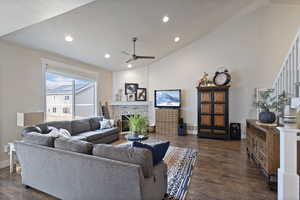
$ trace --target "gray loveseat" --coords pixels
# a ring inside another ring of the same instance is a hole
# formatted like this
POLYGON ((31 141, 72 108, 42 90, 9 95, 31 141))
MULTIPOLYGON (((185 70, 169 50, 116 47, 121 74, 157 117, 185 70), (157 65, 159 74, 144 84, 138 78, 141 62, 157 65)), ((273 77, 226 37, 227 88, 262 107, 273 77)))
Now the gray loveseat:
POLYGON ((152 154, 148 149, 137 148, 129 146, 115 146, 104 144, 93 144, 84 141, 76 140, 69 141, 69 138, 52 138, 47 136, 33 135, 25 136, 23 141, 16 142, 16 152, 22 168, 22 184, 39 190, 64 200, 162 200, 167 190, 167 166, 163 161, 153 167, 152 154), (65 149, 70 148, 70 150, 65 149))
POLYGON ((103 121, 103 117, 95 117, 91 118, 79 120, 65 121, 58 121, 42 123, 32 127, 27 127, 23 129, 21 135, 24 137, 27 133, 32 132, 38 132, 42 134, 47 134, 49 131, 49 127, 51 126, 57 128, 62 128, 68 130, 72 136, 73 139, 75 139, 87 141, 95 144, 104 143, 110 143, 116 140, 118 140, 120 130, 116 127, 111 128, 107 129, 100 129, 100 125, 99 121, 103 121))

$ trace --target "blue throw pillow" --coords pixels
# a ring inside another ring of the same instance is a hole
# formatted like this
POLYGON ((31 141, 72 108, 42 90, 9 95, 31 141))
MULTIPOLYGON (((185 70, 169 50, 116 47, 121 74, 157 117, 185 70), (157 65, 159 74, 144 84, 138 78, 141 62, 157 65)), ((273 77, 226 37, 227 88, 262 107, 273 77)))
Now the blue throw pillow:
POLYGON ((169 141, 167 142, 156 143, 152 145, 142 143, 134 141, 132 145, 133 147, 144 148, 150 150, 152 153, 153 161, 153 165, 157 165, 158 163, 162 161, 169 147, 170 143, 169 141))

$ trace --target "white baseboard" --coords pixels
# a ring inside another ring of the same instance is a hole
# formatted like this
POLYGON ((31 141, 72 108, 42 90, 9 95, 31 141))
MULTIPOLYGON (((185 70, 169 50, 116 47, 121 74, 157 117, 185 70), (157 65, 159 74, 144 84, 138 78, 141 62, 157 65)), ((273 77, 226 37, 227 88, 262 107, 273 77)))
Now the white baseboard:
POLYGON ((0 161, 0 169, 3 168, 5 168, 9 166, 9 160, 2 160, 4 161, 0 161))
POLYGON ((189 130, 188 129, 187 134, 196 135, 197 135, 197 130, 189 130))

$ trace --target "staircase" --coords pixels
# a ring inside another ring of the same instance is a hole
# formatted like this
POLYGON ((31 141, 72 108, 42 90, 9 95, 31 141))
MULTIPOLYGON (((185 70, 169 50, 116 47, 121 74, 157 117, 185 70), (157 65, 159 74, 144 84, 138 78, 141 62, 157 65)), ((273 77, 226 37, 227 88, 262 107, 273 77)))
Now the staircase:
POLYGON ((275 91, 277 96, 283 92, 284 91, 291 97, 299 97, 299 85, 300 87, 299 78, 299 73, 300 67, 299 63, 300 59, 300 28, 286 57, 285 58, 280 70, 274 82, 273 83, 273 88, 275 91))
MULTIPOLYGON (((297 173, 297 143, 300 139, 298 135, 300 131, 299 129, 293 129, 281 127, 277 129, 279 129, 280 133, 280 167, 277 174, 278 178, 278 200, 299 200, 299 177, 297 173)), ((275 91, 277 96, 283 92, 285 92, 292 98, 299 98, 299 88, 300 84, 299 79, 299 74, 300 48, 299 50, 300 42, 300 30, 299 30, 286 57, 280 70, 273 84, 273 88, 275 91)))

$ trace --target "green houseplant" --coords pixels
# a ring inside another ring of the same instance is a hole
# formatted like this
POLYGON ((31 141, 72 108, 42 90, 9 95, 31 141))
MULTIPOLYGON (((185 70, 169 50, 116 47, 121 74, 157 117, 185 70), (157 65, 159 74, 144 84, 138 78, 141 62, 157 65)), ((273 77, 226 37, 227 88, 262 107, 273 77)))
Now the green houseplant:
POLYGON ((288 98, 285 92, 282 93, 278 95, 277 96, 273 94, 274 90, 272 89, 271 89, 259 92, 259 100, 254 102, 254 103, 256 107, 261 109, 260 113, 259 114, 259 121, 263 123, 271 123, 275 122, 276 118, 276 116, 274 112, 276 112, 278 116, 282 116, 284 106, 288 103, 288 98))
POLYGON ((130 131, 131 131, 133 135, 138 136, 136 135, 146 134, 147 132, 149 121, 148 123, 148 118, 144 116, 140 115, 133 115, 128 118, 129 122, 130 131))

